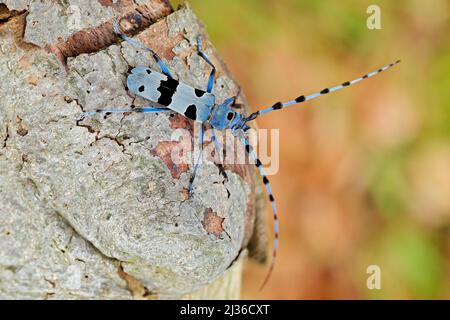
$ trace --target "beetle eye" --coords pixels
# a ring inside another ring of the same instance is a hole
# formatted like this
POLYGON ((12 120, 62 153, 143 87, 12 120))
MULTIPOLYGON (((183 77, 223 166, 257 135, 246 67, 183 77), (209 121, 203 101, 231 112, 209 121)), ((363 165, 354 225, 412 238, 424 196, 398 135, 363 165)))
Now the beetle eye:
POLYGON ((229 112, 227 115, 227 120, 231 121, 234 117, 234 112, 229 112))

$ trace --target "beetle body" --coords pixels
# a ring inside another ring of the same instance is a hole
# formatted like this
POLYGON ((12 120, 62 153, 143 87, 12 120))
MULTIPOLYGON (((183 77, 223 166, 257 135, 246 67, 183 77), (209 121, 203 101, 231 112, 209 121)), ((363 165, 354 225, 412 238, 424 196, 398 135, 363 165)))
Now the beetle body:
POLYGON ((154 71, 147 67, 140 66, 131 70, 127 80, 127 85, 130 91, 141 97, 159 104, 201 124, 205 124, 209 123, 213 128, 220 130, 225 130, 229 128, 240 129, 248 126, 243 126, 244 122, 244 117, 239 113, 232 110, 229 105, 235 100, 227 100, 223 103, 218 105, 214 104, 216 100, 214 94, 195 88, 161 73, 154 71))

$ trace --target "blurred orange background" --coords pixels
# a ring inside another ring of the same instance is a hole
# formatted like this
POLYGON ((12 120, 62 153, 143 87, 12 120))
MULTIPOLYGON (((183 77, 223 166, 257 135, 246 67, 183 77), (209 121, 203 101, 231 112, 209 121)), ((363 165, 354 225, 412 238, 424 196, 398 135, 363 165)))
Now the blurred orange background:
MULTIPOLYGON (((280 214, 280 243, 279 258, 272 278, 263 291, 257 290, 268 269, 250 262, 245 267, 242 298, 291 299, 423 299, 450 298, 450 22, 450 2, 446 0, 421 1, 305 0, 244 0, 211 1, 191 0, 190 4, 208 29, 212 41, 240 84, 254 110, 350 80, 399 59, 403 62, 389 71, 349 88, 317 99, 304 105, 262 116, 258 120, 258 127, 280 129, 280 168, 277 174, 270 176, 280 214), (380 5, 382 30, 369 30, 366 25, 368 5, 380 5), (379 265, 381 272, 381 290, 369 290, 366 285, 368 265, 379 265)), ((268 207, 267 216, 270 223, 271 213, 268 207)))

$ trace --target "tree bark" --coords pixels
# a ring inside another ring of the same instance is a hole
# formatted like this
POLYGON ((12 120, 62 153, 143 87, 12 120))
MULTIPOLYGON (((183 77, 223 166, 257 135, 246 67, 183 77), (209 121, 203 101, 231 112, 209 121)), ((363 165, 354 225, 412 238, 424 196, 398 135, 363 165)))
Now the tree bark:
MULTIPOLYGON (((124 108, 146 104, 126 91, 126 77, 131 66, 143 65, 159 70, 149 53, 121 41, 113 32, 112 22, 120 16, 122 30, 156 51, 167 63, 175 77, 197 88, 205 88, 210 68, 196 53, 196 37, 199 33, 205 41, 206 50, 218 68, 215 93, 219 102, 238 93, 238 87, 207 39, 205 31, 189 7, 185 6, 174 12, 166 1, 56 1, 0 0, 0 166, 0 298, 59 299, 92 299, 239 298, 242 262, 254 228, 255 212, 254 168, 246 165, 226 165, 228 181, 223 180, 216 165, 206 164, 201 167, 195 182, 194 195, 188 198, 186 190, 193 166, 173 164, 170 156, 173 149, 191 142, 173 140, 173 132, 181 128, 193 131, 193 123, 178 114, 116 114, 77 121, 82 112, 108 108, 124 108)), ((242 94, 239 102, 246 104, 242 94)))

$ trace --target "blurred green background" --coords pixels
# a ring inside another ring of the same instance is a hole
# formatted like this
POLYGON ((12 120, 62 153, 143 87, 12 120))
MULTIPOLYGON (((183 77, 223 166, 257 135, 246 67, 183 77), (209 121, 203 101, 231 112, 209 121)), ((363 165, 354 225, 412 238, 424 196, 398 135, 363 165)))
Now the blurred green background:
POLYGON ((279 260, 271 280, 263 292, 257 291, 267 269, 250 262, 246 265, 242 298, 295 299, 354 299, 450 298, 450 27, 449 22, 450 2, 446 0, 421 1, 307 0, 191 0, 190 4, 207 27, 212 41, 242 87, 253 109, 286 100, 352 79, 401 58, 402 63, 389 71, 350 88, 315 100, 304 106, 273 113, 258 119, 260 128, 280 128, 280 171, 271 178, 281 217, 279 260), (372 4, 381 6, 382 30, 370 30, 366 27, 367 7, 372 4), (366 285, 368 265, 378 265, 381 269, 381 290, 369 290, 366 285))

